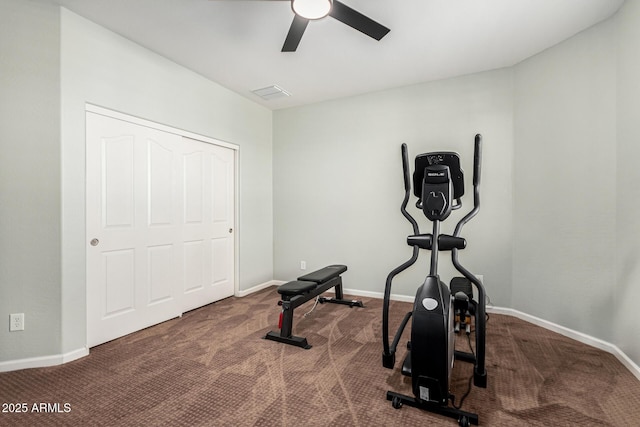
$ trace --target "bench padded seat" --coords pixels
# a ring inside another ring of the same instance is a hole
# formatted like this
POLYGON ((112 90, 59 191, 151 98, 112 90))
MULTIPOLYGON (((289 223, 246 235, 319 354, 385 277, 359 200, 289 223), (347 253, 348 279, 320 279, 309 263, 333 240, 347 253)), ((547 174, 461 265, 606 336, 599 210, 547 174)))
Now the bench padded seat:
POLYGON ((321 284, 326 282, 338 276, 347 270, 347 266, 343 265, 331 265, 321 269, 300 277, 298 277, 297 281, 304 281, 313 282, 317 284, 321 284))
POLYGON ((292 296, 299 295, 312 290, 317 287, 317 283, 308 281, 292 281, 281 285, 278 287, 277 292, 282 295, 288 296, 292 296))

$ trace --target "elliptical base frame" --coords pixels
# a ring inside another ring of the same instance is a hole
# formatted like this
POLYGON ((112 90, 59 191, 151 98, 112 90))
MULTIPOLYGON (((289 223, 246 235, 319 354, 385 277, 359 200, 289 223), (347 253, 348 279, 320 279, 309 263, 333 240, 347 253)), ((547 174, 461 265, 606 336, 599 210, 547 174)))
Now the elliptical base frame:
POLYGON ((479 425, 479 415, 449 406, 440 405, 421 401, 415 397, 405 395, 391 391, 387 391, 387 400, 391 401, 394 408, 399 409, 402 405, 406 405, 451 418, 456 419, 460 425, 469 425, 467 424, 479 425))

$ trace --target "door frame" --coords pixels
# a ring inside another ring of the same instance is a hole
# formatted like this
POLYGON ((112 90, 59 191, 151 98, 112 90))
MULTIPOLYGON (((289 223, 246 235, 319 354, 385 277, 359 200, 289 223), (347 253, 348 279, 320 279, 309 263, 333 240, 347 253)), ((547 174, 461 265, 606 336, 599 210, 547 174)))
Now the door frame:
MULTIPOLYGON (((85 103, 85 118, 87 113, 92 113, 150 128, 188 138, 209 144, 233 150, 234 156, 234 194, 233 198, 234 212, 234 231, 233 235, 234 251, 234 276, 233 280, 234 284, 233 296, 239 296, 239 276, 240 266, 239 247, 241 227, 239 222, 240 202, 239 194, 240 182, 239 180, 240 146, 218 139, 195 133, 131 115, 93 104, 85 103)), ((88 307, 88 300, 89 296, 87 279, 85 280, 86 298, 85 307, 88 307)), ((85 257, 85 278, 88 278, 86 256, 85 257)), ((87 173, 85 169, 85 183, 87 178, 87 173)), ((88 239, 85 229, 85 240, 88 239)), ((86 314, 88 322, 88 309, 86 314)), ((88 334, 85 341, 88 342, 88 334)), ((87 192, 85 184, 85 194, 87 192)), ((85 215, 87 214, 85 205, 85 215)), ((85 247, 88 243, 85 241, 85 247)))

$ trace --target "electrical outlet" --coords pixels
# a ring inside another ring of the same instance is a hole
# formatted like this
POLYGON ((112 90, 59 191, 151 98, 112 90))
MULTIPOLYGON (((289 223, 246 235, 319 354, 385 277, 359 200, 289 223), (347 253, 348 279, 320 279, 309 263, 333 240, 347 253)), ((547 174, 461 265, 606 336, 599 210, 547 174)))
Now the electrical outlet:
POLYGON ((302 270, 306 270, 306 261, 301 261, 300 264, 300 269, 302 270))
POLYGON ((9 329, 11 332, 16 331, 23 331, 24 329, 24 313, 17 313, 15 314, 10 314, 10 329, 9 329))

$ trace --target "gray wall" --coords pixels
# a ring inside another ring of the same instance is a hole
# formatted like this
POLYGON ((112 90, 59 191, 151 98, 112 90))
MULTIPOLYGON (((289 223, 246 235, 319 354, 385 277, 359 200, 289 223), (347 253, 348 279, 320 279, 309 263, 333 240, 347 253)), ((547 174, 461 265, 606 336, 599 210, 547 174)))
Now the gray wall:
POLYGON ((613 328, 614 342, 640 366, 640 324, 637 319, 638 305, 640 298, 640 169, 638 165, 640 158, 640 1, 626 1, 619 13, 617 19, 617 50, 618 54, 617 71, 617 173, 616 246, 615 304, 613 328))
POLYGON ((1 0, 0 5, 0 361, 59 353, 61 336, 60 322, 61 314, 60 298, 61 266, 60 155, 60 29, 58 8, 46 3, 21 0, 1 0), (26 313, 25 331, 9 333, 9 313, 26 313))
POLYGON ((640 364, 640 326, 635 318, 640 294, 640 174, 637 164, 640 157, 640 54, 640 1, 626 1, 615 17, 515 67, 516 73, 516 140, 514 171, 515 235, 513 307, 528 313, 602 339, 616 345, 636 364, 640 364))
POLYGON ((615 286, 616 134, 616 92, 615 21, 611 19, 515 66, 515 146, 514 169, 514 266, 512 308, 585 333, 612 342, 613 299, 615 286))
MULTIPOLYGON (((465 229, 469 248, 461 253, 461 259, 471 270, 483 275, 493 303, 509 306, 511 298, 512 233, 513 93, 512 70, 506 69, 424 84, 274 112, 274 276, 282 281, 300 276, 300 261, 305 260, 309 270, 332 263, 344 263, 350 268, 345 277, 345 287, 379 294, 383 292, 387 273, 411 256, 411 248, 404 243, 412 228, 398 211, 404 195, 400 146, 407 142, 412 160, 419 153, 436 150, 457 151, 462 157, 468 194, 460 211, 455 211, 442 228, 451 232, 460 217, 471 209, 473 201, 471 190, 474 135, 479 132, 484 136, 481 212, 465 229)), ((398 277, 393 293, 412 296, 428 269, 428 255, 424 253, 414 268, 398 277)), ((431 232, 431 224, 414 208, 414 198, 411 203, 413 215, 422 222, 422 232, 431 232)), ((443 254, 441 276, 448 281, 454 272, 443 254)))

